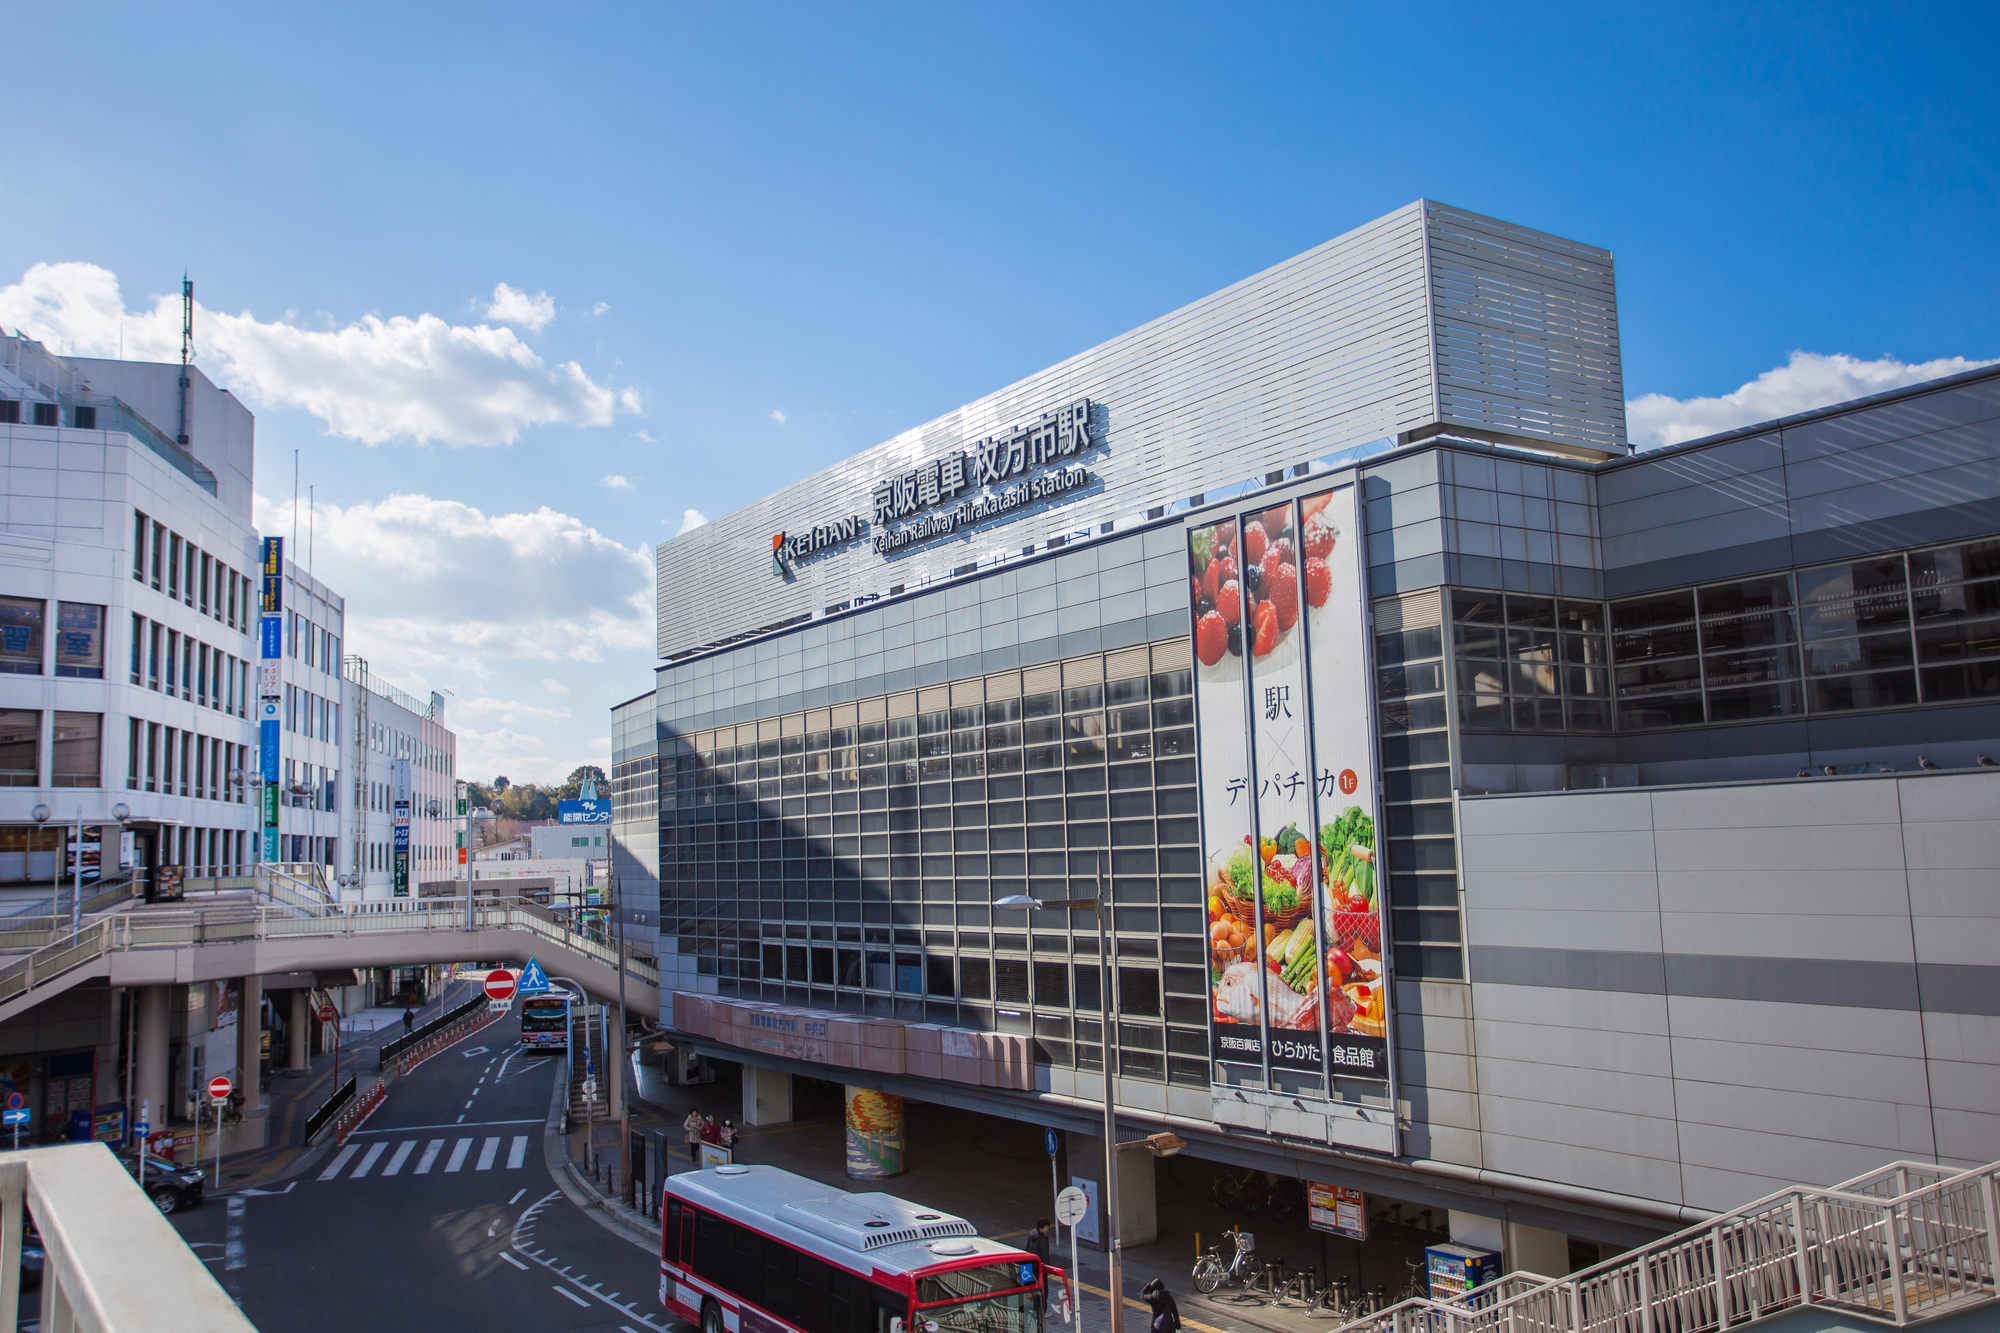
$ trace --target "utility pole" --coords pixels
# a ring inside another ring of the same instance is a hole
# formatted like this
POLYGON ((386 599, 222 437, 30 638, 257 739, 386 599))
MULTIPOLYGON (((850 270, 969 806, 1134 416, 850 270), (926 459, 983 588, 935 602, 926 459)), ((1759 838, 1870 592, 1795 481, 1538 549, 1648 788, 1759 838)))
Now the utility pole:
POLYGON ((612 909, 616 918, 616 948, 618 979, 615 1029, 607 1042, 607 1056, 612 1065, 610 1073, 611 1107, 619 1116, 620 1146, 617 1160, 623 1164, 629 1176, 629 1115, 623 1084, 625 1073, 624 1037, 626 1021, 625 980, 626 963, 624 922, 617 875, 614 870, 609 873, 612 909))

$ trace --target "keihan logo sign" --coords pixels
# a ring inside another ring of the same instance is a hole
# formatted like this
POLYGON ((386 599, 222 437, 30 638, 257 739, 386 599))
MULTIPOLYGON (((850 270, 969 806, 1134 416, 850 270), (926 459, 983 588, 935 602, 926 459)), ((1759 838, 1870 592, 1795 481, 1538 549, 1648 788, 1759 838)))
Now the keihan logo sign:
POLYGON ((851 542, 871 529, 877 554, 888 554, 912 543, 947 534, 1089 484, 1089 472, 1078 464, 973 499, 972 494, 1077 455, 1102 442, 1092 424, 1092 402, 1081 398, 1037 419, 877 482, 871 494, 872 521, 853 514, 795 534, 777 533, 773 538, 773 574, 783 578, 790 562, 851 542), (917 522, 891 527, 913 517, 917 522))

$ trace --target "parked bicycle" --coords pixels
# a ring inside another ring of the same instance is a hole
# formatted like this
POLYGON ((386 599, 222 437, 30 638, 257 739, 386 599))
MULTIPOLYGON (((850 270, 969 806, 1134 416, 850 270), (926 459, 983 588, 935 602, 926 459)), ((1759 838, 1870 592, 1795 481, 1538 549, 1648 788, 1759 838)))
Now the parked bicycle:
POLYGON ((1190 1277, 1196 1290, 1204 1294, 1212 1293, 1224 1285, 1235 1285, 1247 1290, 1263 1272, 1264 1264, 1255 1256, 1255 1236, 1237 1229, 1223 1234, 1233 1243, 1233 1251, 1225 1263, 1220 1242, 1210 1247, 1195 1264, 1190 1277))

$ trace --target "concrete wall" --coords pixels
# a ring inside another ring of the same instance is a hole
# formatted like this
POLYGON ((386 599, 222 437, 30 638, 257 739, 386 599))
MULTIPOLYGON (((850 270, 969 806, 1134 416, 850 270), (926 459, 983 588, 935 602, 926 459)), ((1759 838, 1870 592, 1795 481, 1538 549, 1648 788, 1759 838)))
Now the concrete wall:
POLYGON ((1708 1209, 1729 1207, 1793 1182, 1827 1184, 1903 1157, 1970 1166, 2000 1154, 2000 773, 1799 780, 1725 787, 1539 794, 1465 799, 1460 808, 1480 1160, 1484 1167, 1708 1209))

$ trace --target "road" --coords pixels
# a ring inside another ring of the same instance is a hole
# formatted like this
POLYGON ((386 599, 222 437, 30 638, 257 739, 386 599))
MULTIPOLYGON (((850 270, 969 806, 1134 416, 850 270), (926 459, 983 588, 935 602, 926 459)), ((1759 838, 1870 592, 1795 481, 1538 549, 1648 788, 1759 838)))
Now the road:
POLYGON ((543 1134, 561 1061, 519 1052, 519 1018, 510 1014, 393 1084, 387 1101, 343 1147, 271 1192, 252 1190, 210 1198, 201 1209, 174 1217, 177 1228, 264 1333, 424 1331, 470 1327, 648 1332, 675 1327, 658 1303, 658 1259, 588 1217, 562 1194, 550 1173, 543 1134))

